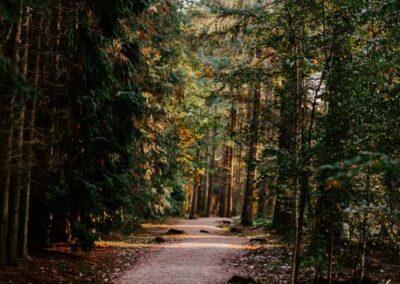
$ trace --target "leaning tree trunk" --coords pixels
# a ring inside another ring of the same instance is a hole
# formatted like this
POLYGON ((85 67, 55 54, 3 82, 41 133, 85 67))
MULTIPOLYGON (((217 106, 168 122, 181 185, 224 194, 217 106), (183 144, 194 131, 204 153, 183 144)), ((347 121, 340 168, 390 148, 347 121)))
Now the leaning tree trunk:
MULTIPOLYGON (((315 93, 311 108, 311 114, 308 129, 305 128, 304 114, 303 117, 301 136, 301 155, 303 163, 300 178, 300 187, 299 206, 294 250, 293 254, 292 273, 292 283, 297 283, 298 281, 300 264, 300 256, 303 237, 303 228, 307 202, 309 198, 309 183, 310 173, 308 169, 310 162, 310 153, 312 145, 312 133, 314 128, 314 124, 316 112, 318 94, 323 84, 327 72, 324 69, 315 93)), ((299 85, 298 90, 299 94, 303 99, 303 113, 306 107, 309 94, 300 91, 303 87, 303 76, 299 74, 301 70, 297 70, 297 76, 299 85)), ((327 61, 325 65, 328 66, 330 58, 326 58, 327 61)))

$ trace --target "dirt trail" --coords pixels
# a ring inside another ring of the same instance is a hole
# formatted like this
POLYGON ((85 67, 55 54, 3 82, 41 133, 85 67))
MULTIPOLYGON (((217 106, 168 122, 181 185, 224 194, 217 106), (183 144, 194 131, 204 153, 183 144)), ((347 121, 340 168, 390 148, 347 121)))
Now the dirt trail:
POLYGON ((223 229, 217 227, 218 221, 227 220, 220 218, 202 218, 194 220, 184 220, 178 224, 169 227, 183 230, 188 234, 185 238, 178 242, 166 243, 160 245, 161 250, 152 252, 144 259, 127 272, 124 276, 116 281, 116 283, 174 284, 207 284, 226 283, 229 278, 238 272, 234 269, 227 266, 224 259, 228 259, 242 253, 245 247, 243 239, 235 236, 224 236, 220 234, 223 229), (207 230, 209 234, 200 232, 200 230, 207 230))

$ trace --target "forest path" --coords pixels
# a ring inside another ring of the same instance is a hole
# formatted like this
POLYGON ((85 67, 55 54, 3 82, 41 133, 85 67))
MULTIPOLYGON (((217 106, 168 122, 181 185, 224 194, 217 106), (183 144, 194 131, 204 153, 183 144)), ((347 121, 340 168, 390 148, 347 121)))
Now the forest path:
POLYGON ((235 274, 239 274, 236 268, 229 267, 227 263, 229 259, 238 257, 245 251, 245 239, 235 236, 231 236, 223 235, 224 229, 217 227, 219 221, 230 220, 221 218, 202 218, 193 220, 183 220, 177 224, 165 226, 166 229, 172 228, 183 230, 187 233, 181 241, 166 243, 160 245, 160 250, 152 252, 128 271, 124 276, 116 281, 116 283, 177 284, 208 284, 225 283, 235 274), (199 230, 205 230, 210 233, 203 233, 199 230))

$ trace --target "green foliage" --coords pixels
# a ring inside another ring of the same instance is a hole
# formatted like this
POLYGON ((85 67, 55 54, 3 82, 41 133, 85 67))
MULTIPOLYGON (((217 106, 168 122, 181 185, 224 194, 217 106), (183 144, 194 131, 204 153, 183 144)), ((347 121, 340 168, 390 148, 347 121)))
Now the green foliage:
POLYGON ((219 83, 244 88, 259 84, 263 87, 265 106, 262 113, 260 156, 257 162, 258 176, 258 186, 265 184, 270 188, 275 201, 274 222, 277 226, 288 228, 285 232, 296 229, 296 244, 312 239, 306 251, 296 252, 294 262, 298 261, 304 253, 307 264, 312 264, 317 270, 317 277, 322 277, 335 268, 335 261, 340 262, 336 247, 346 238, 362 247, 364 241, 377 238, 386 245, 398 247, 398 239, 393 232, 398 232, 400 220, 398 216, 399 204, 399 115, 399 57, 395 55, 399 53, 399 7, 397 1, 324 1, 314 0, 298 1, 294 0, 269 2, 263 1, 217 2, 204 0, 194 13, 197 17, 203 13, 207 19, 215 17, 215 21, 204 20, 208 25, 198 30, 199 40, 207 39, 209 58, 219 83), (352 238, 345 236, 347 226, 355 229, 352 238))
POLYGON ((97 232, 106 233, 120 226, 126 234, 147 218, 156 218, 183 214, 184 186, 192 173, 179 158, 184 151, 193 152, 192 145, 187 149, 181 149, 179 129, 192 123, 187 118, 195 108, 187 109, 187 102, 203 91, 192 73, 196 64, 192 58, 192 50, 184 48, 186 40, 181 32, 186 17, 176 4, 169 1, 130 1, 118 0, 90 2, 84 1, 73 2, 57 1, 23 1, 22 15, 18 6, 2 1, 0 22, 6 24, 0 29, 2 53, 9 46, 10 32, 14 32, 19 19, 26 20, 28 12, 32 12, 32 23, 28 34, 22 26, 20 56, 25 43, 32 64, 28 64, 28 78, 24 78, 6 55, 0 54, 0 87, 2 91, 1 101, 12 107, 15 92, 26 97, 27 117, 32 107, 34 72, 36 72, 34 59, 39 55, 39 73, 37 107, 33 126, 26 122, 27 129, 32 127, 38 141, 30 141, 33 145, 32 179, 38 182, 32 186, 32 223, 36 224, 31 235, 41 236, 41 244, 45 243, 46 227, 53 223, 62 225, 51 233, 57 239, 78 238, 85 249, 92 248, 97 232), (40 39, 41 50, 34 50, 40 39), (42 31, 36 27, 40 22, 42 31))

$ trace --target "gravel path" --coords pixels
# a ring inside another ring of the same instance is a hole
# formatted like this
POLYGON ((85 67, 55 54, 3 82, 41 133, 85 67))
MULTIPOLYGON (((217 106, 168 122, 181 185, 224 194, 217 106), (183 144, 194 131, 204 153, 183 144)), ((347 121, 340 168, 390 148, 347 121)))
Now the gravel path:
POLYGON ((216 218, 202 218, 193 220, 184 220, 176 225, 171 225, 170 227, 185 231, 188 235, 179 242, 166 243, 160 245, 161 250, 152 252, 144 259, 130 270, 121 278, 115 283, 156 284, 209 284, 226 283, 229 278, 238 272, 233 268, 228 267, 225 260, 236 257, 242 253, 245 247, 243 239, 235 236, 224 236, 220 234, 223 229, 217 227, 219 221, 228 219, 216 218), (209 234, 200 232, 200 230, 207 230, 209 234))

